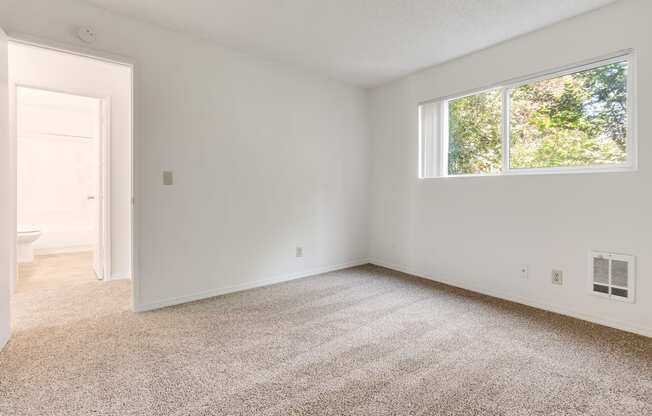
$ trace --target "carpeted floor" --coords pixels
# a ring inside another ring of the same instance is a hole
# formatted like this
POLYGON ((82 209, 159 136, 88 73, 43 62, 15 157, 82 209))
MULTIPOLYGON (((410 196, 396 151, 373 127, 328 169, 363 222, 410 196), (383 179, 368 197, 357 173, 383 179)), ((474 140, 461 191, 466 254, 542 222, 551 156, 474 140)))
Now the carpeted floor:
POLYGON ((129 282, 102 283, 93 279, 89 259, 57 256, 44 258, 24 272, 12 305, 15 315, 14 336, 0 356, 0 415, 193 415, 652 415, 652 339, 646 338, 455 289, 374 266, 364 266, 142 314, 129 312, 129 282), (71 273, 60 273, 62 263, 70 266, 71 273))

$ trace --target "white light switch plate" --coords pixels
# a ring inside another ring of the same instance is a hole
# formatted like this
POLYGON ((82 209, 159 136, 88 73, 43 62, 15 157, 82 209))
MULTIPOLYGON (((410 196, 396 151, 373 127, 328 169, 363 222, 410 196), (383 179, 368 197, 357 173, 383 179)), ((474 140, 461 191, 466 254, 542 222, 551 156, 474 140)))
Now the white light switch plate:
POLYGON ((163 171, 163 185, 170 186, 168 185, 173 185, 173 172, 171 171, 163 171))

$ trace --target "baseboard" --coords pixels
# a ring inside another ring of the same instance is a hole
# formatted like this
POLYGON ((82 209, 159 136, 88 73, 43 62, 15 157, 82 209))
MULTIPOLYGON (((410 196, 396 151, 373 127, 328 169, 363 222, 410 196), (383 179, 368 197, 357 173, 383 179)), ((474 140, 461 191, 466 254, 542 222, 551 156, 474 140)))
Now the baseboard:
POLYGON ((224 287, 185 296, 177 297, 149 303, 145 304, 137 304, 133 309, 137 312, 143 312, 195 301, 241 291, 290 281, 306 277, 330 272, 345 269, 370 263, 368 259, 363 259, 325 267, 317 268, 289 275, 280 275, 275 277, 259 280, 244 284, 224 287))
POLYGON ((0 352, 2 351, 7 344, 9 340, 10 336, 10 334, 5 335, 1 336, 0 337, 0 352))
POLYGON ((499 293, 489 289, 447 279, 437 278, 423 274, 402 266, 388 263, 378 259, 370 259, 369 263, 382 267, 451 286, 459 288, 524 305, 594 323, 628 332, 634 333, 648 337, 652 337, 652 328, 643 327, 616 320, 606 318, 582 312, 564 307, 526 298, 512 294, 499 293))
POLYGON ((81 245, 79 246, 60 247, 46 248, 42 248, 34 249, 35 256, 46 255, 64 254, 71 253, 87 252, 95 250, 93 245, 81 245))
POLYGON ((106 279, 107 281, 126 280, 131 280, 131 275, 129 274, 120 274, 116 275, 113 275, 106 279))

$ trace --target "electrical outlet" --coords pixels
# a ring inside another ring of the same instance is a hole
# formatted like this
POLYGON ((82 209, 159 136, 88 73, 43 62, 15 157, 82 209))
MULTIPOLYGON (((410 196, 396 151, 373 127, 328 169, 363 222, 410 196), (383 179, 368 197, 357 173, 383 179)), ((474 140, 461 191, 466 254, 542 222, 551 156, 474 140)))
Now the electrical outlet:
POLYGON ((528 266, 522 266, 520 269, 520 277, 523 279, 528 279, 529 274, 529 270, 528 266))
POLYGON ((563 285, 563 272, 559 270, 553 270, 551 276, 551 278, 552 284, 559 285, 563 285))
POLYGON ((303 257, 303 247, 296 247, 296 251, 295 254, 297 258, 303 257))

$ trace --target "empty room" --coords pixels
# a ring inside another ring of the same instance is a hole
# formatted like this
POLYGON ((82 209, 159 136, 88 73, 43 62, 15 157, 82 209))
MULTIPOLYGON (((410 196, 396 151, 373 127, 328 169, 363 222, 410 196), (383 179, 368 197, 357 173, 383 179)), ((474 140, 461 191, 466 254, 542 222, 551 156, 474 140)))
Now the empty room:
POLYGON ((330 0, 159 0, 0 0, 0 415, 601 415, 652 415, 652 47, 652 3, 647 0, 330 0))

